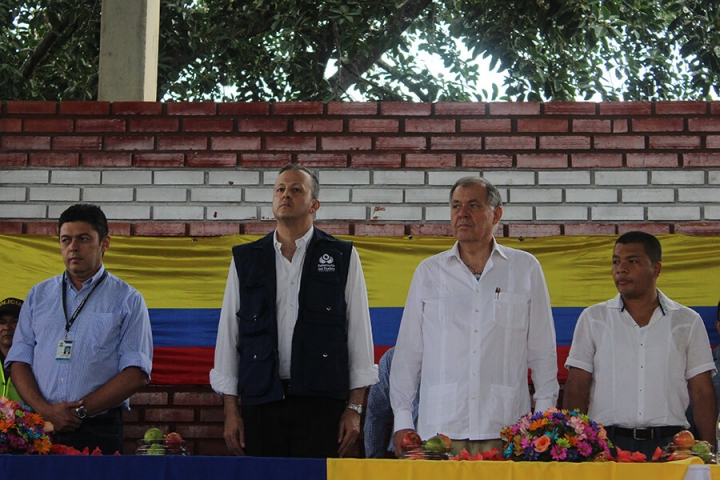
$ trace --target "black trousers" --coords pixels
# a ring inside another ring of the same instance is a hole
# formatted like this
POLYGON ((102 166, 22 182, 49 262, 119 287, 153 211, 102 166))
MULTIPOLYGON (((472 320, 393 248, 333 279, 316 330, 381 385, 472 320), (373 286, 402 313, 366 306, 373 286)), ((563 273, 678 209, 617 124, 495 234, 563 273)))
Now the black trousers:
POLYGON ((346 402, 342 400, 311 396, 287 396, 283 400, 261 405, 241 407, 245 431, 246 454, 251 456, 266 457, 290 457, 319 458, 338 457, 338 435, 340 418, 346 407, 346 402))
POLYGON ((114 408, 102 415, 84 419, 80 428, 72 432, 63 432, 54 434, 52 439, 53 443, 57 443, 73 447, 79 450, 82 450, 87 447, 90 453, 98 446, 104 455, 112 455, 116 452, 123 453, 123 420, 121 408, 114 408))

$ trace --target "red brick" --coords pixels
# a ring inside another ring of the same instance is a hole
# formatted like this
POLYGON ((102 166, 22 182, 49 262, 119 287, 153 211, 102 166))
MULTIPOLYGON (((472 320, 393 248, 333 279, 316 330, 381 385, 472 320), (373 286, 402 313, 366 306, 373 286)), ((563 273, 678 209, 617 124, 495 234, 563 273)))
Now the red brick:
POLYGON ((330 102, 328 105, 328 115, 374 115, 378 113, 378 104, 375 102, 330 102))
POLYGON ((272 105, 272 110, 275 115, 317 115, 323 114, 324 103, 319 102, 279 102, 272 105))
POLYGON ((127 127, 126 120, 112 118, 110 119, 78 119, 76 122, 76 132, 80 133, 91 132, 125 132, 127 127))
POLYGON ((229 168, 233 168, 237 166, 238 162, 237 153, 195 152, 187 153, 187 167, 194 168, 212 167, 229 168))
POLYGON ((405 167, 410 168, 451 168, 457 166, 457 158, 456 154, 450 153, 444 154, 428 153, 430 154, 420 153, 407 153, 405 156, 405 167))
POLYGON ((684 120, 681 118, 666 118, 650 117, 648 118, 638 118, 632 120, 632 130, 636 132, 667 132, 682 131, 684 128, 684 120))
POLYGON ((268 153, 248 154, 244 153, 240 155, 240 167, 265 168, 279 168, 291 162, 292 158, 291 154, 272 154, 268 153))
POLYGON ((203 439, 203 442, 198 442, 197 449, 193 454, 203 456, 228 456, 232 455, 225 444, 224 440, 207 439, 203 439))
POLYGON ((621 154, 604 154, 584 153, 582 154, 571 154, 571 167, 576 168, 617 168, 622 167, 623 161, 621 154))
POLYGON ((692 118, 688 119, 688 127, 689 131, 694 132, 716 132, 720 131, 720 118, 714 117, 701 117, 697 118, 692 118))
POLYGON ((410 116, 429 116, 431 113, 432 104, 428 103, 393 102, 382 102, 380 105, 380 114, 383 115, 410 116))
POLYGON ((296 119, 294 122, 294 132, 343 132, 343 119, 328 119, 314 118, 312 119, 296 119))
POLYGON ((716 236, 720 235, 720 223, 716 222, 688 222, 684 223, 678 223, 674 224, 674 233, 688 235, 711 236, 716 236))
POLYGON ((350 165, 353 168, 399 168, 402 164, 402 158, 400 154, 382 154, 377 153, 373 154, 355 154, 351 156, 350 165))
MULTIPOLYGON (((451 224, 447 223, 440 224, 428 224, 410 225, 409 227, 410 235, 442 237, 451 237, 453 236, 451 224)), ((448 210, 448 218, 449 216, 449 208, 448 210)))
POLYGON ((285 118, 252 118, 248 119, 238 119, 238 132, 288 132, 288 120, 285 118))
MULTIPOLYGON (((321 146, 322 150, 368 150, 372 149, 372 140, 370 137, 356 136, 335 136, 331 137, 321 137, 321 146)), ((268 138, 268 143, 270 139, 268 138)))
POLYGON ((53 150, 100 150, 102 147, 102 137, 94 135, 86 136, 72 135, 74 136, 62 136, 54 137, 52 141, 52 146, 53 150))
POLYGON ((274 231, 276 224, 275 222, 264 222, 260 223, 246 223, 241 226, 241 234, 252 235, 265 235, 269 233, 274 231))
POLYGON ((649 148, 670 149, 696 149, 701 147, 701 138, 698 136, 649 136, 649 148))
POLYGON ((107 136, 105 139, 105 150, 154 150, 154 136, 107 136))
POLYGON ((135 167, 148 167, 152 168, 157 167, 183 167, 185 163, 184 153, 137 153, 135 156, 135 167))
POLYGON ((177 430, 185 439, 194 438, 222 438, 224 428, 222 424, 214 425, 215 424, 196 425, 192 425, 179 424, 177 430))
POLYGON ((198 406, 221 405, 223 404, 223 400, 222 396, 213 392, 175 392, 172 397, 173 401, 173 405, 194 405, 198 406))
POLYGON ((513 163, 513 155, 491 154, 462 154, 461 159, 461 166, 465 167, 480 168, 511 168, 513 163))
POLYGON ((7 101, 7 114, 56 114, 58 105, 56 102, 34 101, 7 101))
POLYGON ((161 115, 163 110, 163 104, 160 102, 151 102, 129 101, 122 101, 112 103, 112 110, 114 115, 161 115))
POLYGON ((23 223, 18 221, 0 221, 0 234, 7 235, 23 234, 23 223))
POLYGON ((218 422, 223 424, 225 417, 223 409, 219 408, 202 408, 200 411, 200 422, 209 423, 218 422))
POLYGON ((591 141, 591 137, 587 136, 540 136, 540 149, 565 149, 582 150, 590 148, 591 141))
POLYGON ((711 101, 710 104, 710 112, 712 115, 716 115, 720 113, 720 102, 718 101, 711 101))
POLYGON ((460 132, 495 133, 508 133, 512 131, 512 124, 510 119, 461 119, 460 124, 460 132))
POLYGON ((518 133, 533 132, 569 132, 569 121, 565 119, 535 118, 522 119, 523 118, 517 120, 517 129, 518 133))
POLYGON ((645 137, 640 136, 600 135, 594 137, 594 149, 637 149, 641 150, 645 149, 645 137))
POLYGON ((354 235, 357 236, 390 237, 404 236, 404 224, 356 224, 354 228, 354 235))
POLYGON ((108 152, 83 152, 81 155, 81 165, 89 167, 132 167, 132 153, 108 152))
POLYGON ((71 167, 79 165, 79 153, 72 153, 42 152, 40 153, 30 153, 28 165, 31 166, 56 167, 71 167))
POLYGON ((160 237, 165 236, 180 236, 178 237, 186 236, 186 224, 177 222, 139 222, 134 225, 134 230, 133 234, 136 236, 147 236, 151 237, 156 236, 160 237))
POLYGON ((351 231, 349 223, 319 223, 314 225, 326 233, 333 235, 350 235, 351 231))
POLYGON ((720 148, 720 135, 708 135, 706 138, 706 148, 711 149, 715 149, 720 148))
POLYGON ((627 166, 631 168, 676 168, 680 166, 678 154, 669 153, 665 154, 657 153, 639 153, 637 154, 627 154, 627 166))
POLYGON ((493 102, 488 104, 489 108, 489 115, 540 115, 541 105, 539 102, 493 102))
POLYGON ((599 104, 599 111, 600 115, 650 115, 652 112, 652 104, 649 102, 604 102, 599 104))
POLYGON ((376 149, 381 150, 403 150, 407 151, 412 150, 425 150, 427 142, 424 137, 399 137, 378 137, 376 140, 376 149))
POLYGON ((218 113, 221 115, 268 115, 270 110, 268 102, 240 102, 236 103, 220 103, 218 106, 218 113))
POLYGON ((536 149, 536 136, 489 136, 485 138, 485 148, 488 150, 506 149, 511 150, 527 150, 536 149))
POLYGON ((439 116, 442 115, 485 115, 486 111, 486 104, 483 102, 438 102, 434 104, 434 114, 439 116))
POLYGON ((215 115, 217 110, 217 104, 212 102, 171 102, 166 104, 167 108, 167 115, 215 115))
POLYGON ((395 119, 349 119, 349 132, 360 132, 371 133, 375 132, 386 133, 393 133, 399 131, 399 120, 395 119))
POLYGON ((534 168, 538 169, 551 168, 569 168, 569 160, 568 155, 564 154, 517 154, 517 168, 534 168))
POLYGON ((627 119, 614 119, 616 120, 612 120, 612 132, 615 133, 627 133, 629 130, 629 124, 627 119))
POLYGON ((582 119, 572 119, 572 131, 579 133, 610 133, 612 130, 612 124, 610 120, 582 119))
POLYGON ((715 167, 720 166, 720 153, 689 153, 683 155, 684 167, 715 167))
POLYGON ((428 132, 435 133, 454 133, 456 130, 456 121, 453 119, 407 119, 405 122, 405 132, 412 133, 428 132))
POLYGON ((317 139, 314 137, 294 137, 283 136, 279 137, 270 137, 266 138, 266 149, 272 151, 272 150, 291 151, 311 151, 317 149, 317 139))
POLYGON ((25 166, 27 163, 27 153, 0 153, 0 166, 25 166))
POLYGON ((564 235, 616 235, 616 229, 615 225, 609 224, 566 224, 564 227, 564 235))
POLYGON ((110 235, 121 236, 131 236, 132 225, 131 223, 123 222, 108 222, 108 230, 110 235))
POLYGON ((109 115, 110 111, 110 103, 105 101, 60 101, 60 114, 77 115, 109 115))
POLYGON ((430 148, 433 150, 482 150, 482 136, 443 136, 441 137, 431 137, 430 142, 430 148))
POLYGON ((3 136, 1 140, 2 150, 43 150, 50 149, 50 137, 46 136, 3 136))
POLYGON ((189 236, 202 237, 208 237, 232 235, 239 234, 240 230, 239 224, 235 223, 215 222, 194 222, 189 224, 189 236))
POLYGON ((586 102, 550 102, 544 104, 544 113, 548 115, 560 114, 567 115, 594 115, 596 112, 596 103, 586 102))
POLYGON ((659 115, 672 114, 703 114, 708 112, 708 104, 703 101, 665 101, 655 103, 655 113, 659 115))
POLYGON ((178 422, 190 422, 194 421, 195 413, 193 409, 163 408, 145 408, 145 421, 152 422, 163 422, 167 423, 178 422))
POLYGON ((530 238, 561 235, 561 226, 553 224, 508 224, 508 237, 521 238, 530 238))
POLYGON ((18 118, 0 118, 0 132, 22 132, 22 120, 18 118))
POLYGON ((25 233, 31 235, 46 235, 57 236, 59 232, 58 224, 56 220, 55 222, 27 222, 25 226, 25 233))
POLYGON ((208 146, 208 138, 204 136, 195 136, 183 135, 181 136, 159 136, 157 140, 157 150, 207 150, 208 146))
POLYGON ((618 235, 621 235, 630 231, 641 231, 655 235, 660 234, 667 234, 671 233, 669 224, 659 223, 631 223, 627 224, 618 224, 618 235))
POLYGON ((229 118, 187 118, 183 120, 183 131, 196 132, 229 132, 233 131, 233 120, 229 118))
POLYGON ((28 132, 73 132, 73 119, 42 118, 28 118, 23 121, 23 131, 28 132))
POLYGON ((157 117, 151 117, 149 118, 131 118, 129 124, 129 131, 134 132, 179 132, 179 118, 157 117))
POLYGON ((297 163, 306 167, 348 167, 348 158, 347 154, 341 153, 336 154, 316 153, 301 153, 297 155, 297 163))
POLYGON ((261 137, 230 136, 210 137, 210 150, 260 150, 261 146, 261 137))
POLYGON ((134 394, 130 397, 130 405, 168 405, 169 396, 167 392, 152 391, 148 392, 138 392, 134 394))

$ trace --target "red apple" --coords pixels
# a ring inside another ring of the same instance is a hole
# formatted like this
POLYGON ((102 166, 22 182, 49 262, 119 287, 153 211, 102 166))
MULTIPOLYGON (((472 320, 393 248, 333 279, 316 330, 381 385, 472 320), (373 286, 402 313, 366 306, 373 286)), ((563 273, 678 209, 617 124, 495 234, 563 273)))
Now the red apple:
POLYGON ((176 432, 171 432, 164 436, 163 442, 166 446, 175 447, 179 447, 183 445, 184 441, 181 435, 176 432))
POLYGON ((412 430, 410 430, 403 435, 401 439, 401 446, 404 452, 414 448, 420 447, 422 443, 422 440, 418 433, 412 430))
POLYGON ((693 435, 689 430, 683 430, 674 435, 673 440, 673 444, 677 446, 678 448, 683 449, 690 449, 695 443, 695 439, 693 435))

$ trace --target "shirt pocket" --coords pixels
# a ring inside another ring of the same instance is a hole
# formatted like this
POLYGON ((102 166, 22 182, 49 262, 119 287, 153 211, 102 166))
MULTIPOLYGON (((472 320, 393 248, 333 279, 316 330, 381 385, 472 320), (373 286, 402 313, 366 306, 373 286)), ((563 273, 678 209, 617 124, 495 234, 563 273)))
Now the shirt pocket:
POLYGON ((494 310, 493 321, 497 324, 504 328, 512 330, 527 330, 529 321, 529 306, 530 298, 526 295, 507 292, 501 292, 493 301, 494 310))
POLYGON ((120 336, 120 327, 122 320, 122 315, 114 313, 93 313, 92 318, 79 318, 78 321, 88 321, 89 325, 87 336, 88 335, 89 346, 96 352, 110 352, 118 349, 120 336))

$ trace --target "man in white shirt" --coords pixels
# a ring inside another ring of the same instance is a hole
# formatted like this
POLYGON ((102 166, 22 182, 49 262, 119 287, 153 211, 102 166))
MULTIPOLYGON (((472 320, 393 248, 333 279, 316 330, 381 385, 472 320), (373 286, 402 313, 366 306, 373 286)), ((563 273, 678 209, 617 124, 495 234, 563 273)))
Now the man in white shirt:
POLYGON ((274 232, 255 242, 234 247, 219 323, 214 366, 210 373, 211 386, 224 397, 225 422, 224 437, 230 451, 237 455, 292 457, 341 457, 346 455, 358 436, 365 389, 377 381, 366 288, 358 254, 351 243, 336 239, 313 226, 313 218, 320 205, 318 178, 305 168, 290 164, 282 168, 275 184, 272 209, 278 226, 274 232))
POLYGON ((555 332, 548 292, 541 266, 535 257, 525 252, 501 246, 494 239, 493 232, 502 215, 500 192, 489 182, 479 177, 465 177, 457 181, 450 191, 451 223, 456 243, 452 249, 424 260, 414 274, 403 314, 390 376, 390 397, 394 415, 394 444, 397 455, 402 453, 401 438, 407 432, 413 429, 412 406, 419 383, 420 393, 417 431, 424 440, 440 432, 450 437, 455 451, 465 448, 472 453, 503 447, 499 431, 532 409, 527 377, 529 367, 535 388, 535 410, 543 410, 555 406, 558 394, 555 332))
POLYGON ((612 256, 612 274, 619 293, 615 298, 585 309, 579 317, 566 365, 570 373, 565 385, 563 407, 569 409, 578 409, 605 427, 612 442, 624 450, 639 451, 651 457, 656 448, 670 443, 675 433, 689 426, 684 412, 691 403, 700 439, 710 441, 714 446, 717 411, 711 375, 715 369, 707 333, 701 317, 694 311, 671 300, 655 287, 661 268, 662 244, 653 236, 643 232, 628 232, 617 239, 612 256))

